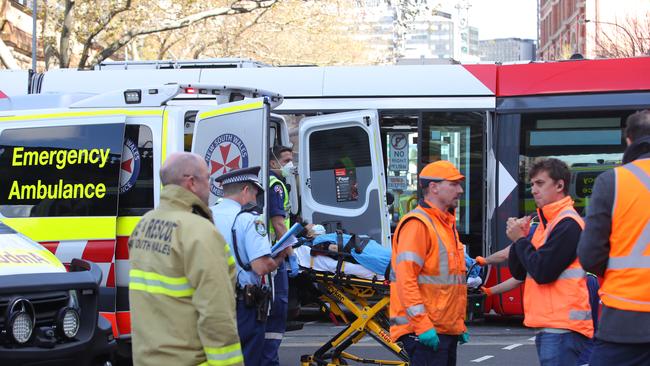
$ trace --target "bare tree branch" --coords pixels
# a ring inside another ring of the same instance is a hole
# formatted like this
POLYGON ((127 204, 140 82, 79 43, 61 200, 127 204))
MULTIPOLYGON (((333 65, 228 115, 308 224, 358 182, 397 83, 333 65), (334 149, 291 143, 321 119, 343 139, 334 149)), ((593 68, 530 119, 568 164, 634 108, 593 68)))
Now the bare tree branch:
POLYGON ((96 25, 94 29, 86 38, 83 43, 83 49, 81 53, 81 57, 78 66, 79 69, 84 69, 89 56, 90 49, 93 43, 96 36, 100 33, 105 30, 108 25, 119 15, 129 10, 132 4, 132 0, 126 0, 124 6, 116 8, 108 13, 101 22, 96 25))

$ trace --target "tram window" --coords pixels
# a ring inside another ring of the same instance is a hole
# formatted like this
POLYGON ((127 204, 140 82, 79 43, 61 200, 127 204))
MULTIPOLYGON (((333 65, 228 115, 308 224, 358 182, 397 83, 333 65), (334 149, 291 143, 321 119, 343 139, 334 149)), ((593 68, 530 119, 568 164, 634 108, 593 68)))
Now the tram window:
POLYGON ((567 163, 571 172, 571 182, 569 182, 569 192, 575 202, 575 208, 581 215, 585 216, 595 179, 599 174, 620 164, 624 147, 622 132, 622 123, 630 112, 626 111, 608 111, 604 112, 582 112, 556 114, 522 115, 520 163, 520 216, 532 214, 536 209, 528 178, 528 170, 537 159, 551 157, 559 159, 567 163))

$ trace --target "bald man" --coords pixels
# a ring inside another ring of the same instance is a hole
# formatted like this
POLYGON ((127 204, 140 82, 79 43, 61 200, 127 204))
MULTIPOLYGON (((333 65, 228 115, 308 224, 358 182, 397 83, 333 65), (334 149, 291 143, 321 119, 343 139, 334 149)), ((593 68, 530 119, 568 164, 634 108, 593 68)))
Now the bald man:
POLYGON ((213 224, 211 211, 207 207, 209 192, 209 175, 205 161, 199 155, 188 153, 174 153, 169 156, 159 172, 163 186, 158 207, 145 215, 135 228, 129 240, 130 270, 129 292, 132 324, 133 358, 134 365, 197 365, 201 364, 244 365, 236 323, 235 301, 233 296, 234 260, 230 255, 228 246, 213 224))

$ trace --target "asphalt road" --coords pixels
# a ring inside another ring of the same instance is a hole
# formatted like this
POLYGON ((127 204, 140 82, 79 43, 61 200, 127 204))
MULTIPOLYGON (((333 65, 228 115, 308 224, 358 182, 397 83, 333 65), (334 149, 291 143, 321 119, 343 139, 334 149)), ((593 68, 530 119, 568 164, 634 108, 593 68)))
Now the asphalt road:
MULTIPOLYGON (((507 365, 537 365, 537 359, 534 342, 534 331, 523 327, 520 320, 489 320, 484 322, 472 324, 468 326, 471 337, 470 342, 458 347, 458 365, 502 366, 507 365)), ((285 366, 295 366, 300 365, 300 356, 306 354, 312 354, 335 334, 341 331, 343 327, 317 320, 307 322, 302 330, 286 333, 280 349, 280 365, 285 366)), ((366 336, 356 345, 349 348, 350 352, 358 356, 366 358, 376 358, 388 360, 396 360, 398 359, 373 339, 366 336)), ((350 365, 360 365, 360 363, 349 362, 350 365)))

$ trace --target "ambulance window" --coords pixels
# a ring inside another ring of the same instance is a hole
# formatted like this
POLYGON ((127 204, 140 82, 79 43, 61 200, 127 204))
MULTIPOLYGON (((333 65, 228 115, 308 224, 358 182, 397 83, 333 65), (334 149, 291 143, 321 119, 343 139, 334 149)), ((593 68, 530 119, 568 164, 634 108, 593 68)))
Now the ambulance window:
POLYGON ((369 136, 363 128, 357 127, 342 128, 316 131, 309 136, 309 160, 312 196, 319 203, 346 208, 359 208, 365 205, 366 191, 373 177, 369 141, 369 136))
POLYGON ((184 119, 184 151, 189 152, 191 151, 193 136, 194 129, 197 113, 198 115, 198 110, 191 110, 185 112, 184 119))
POLYGON ((126 125, 125 132, 122 160, 120 172, 119 207, 118 214, 121 216, 137 216, 142 215, 153 208, 153 201, 154 197, 153 187, 154 183, 153 136, 151 129, 147 126, 143 125, 126 125))
POLYGON ((6 129, 0 133, 0 213, 6 217, 102 216, 115 216, 117 212, 117 204, 124 123, 113 124, 61 126, 49 127, 6 129))

